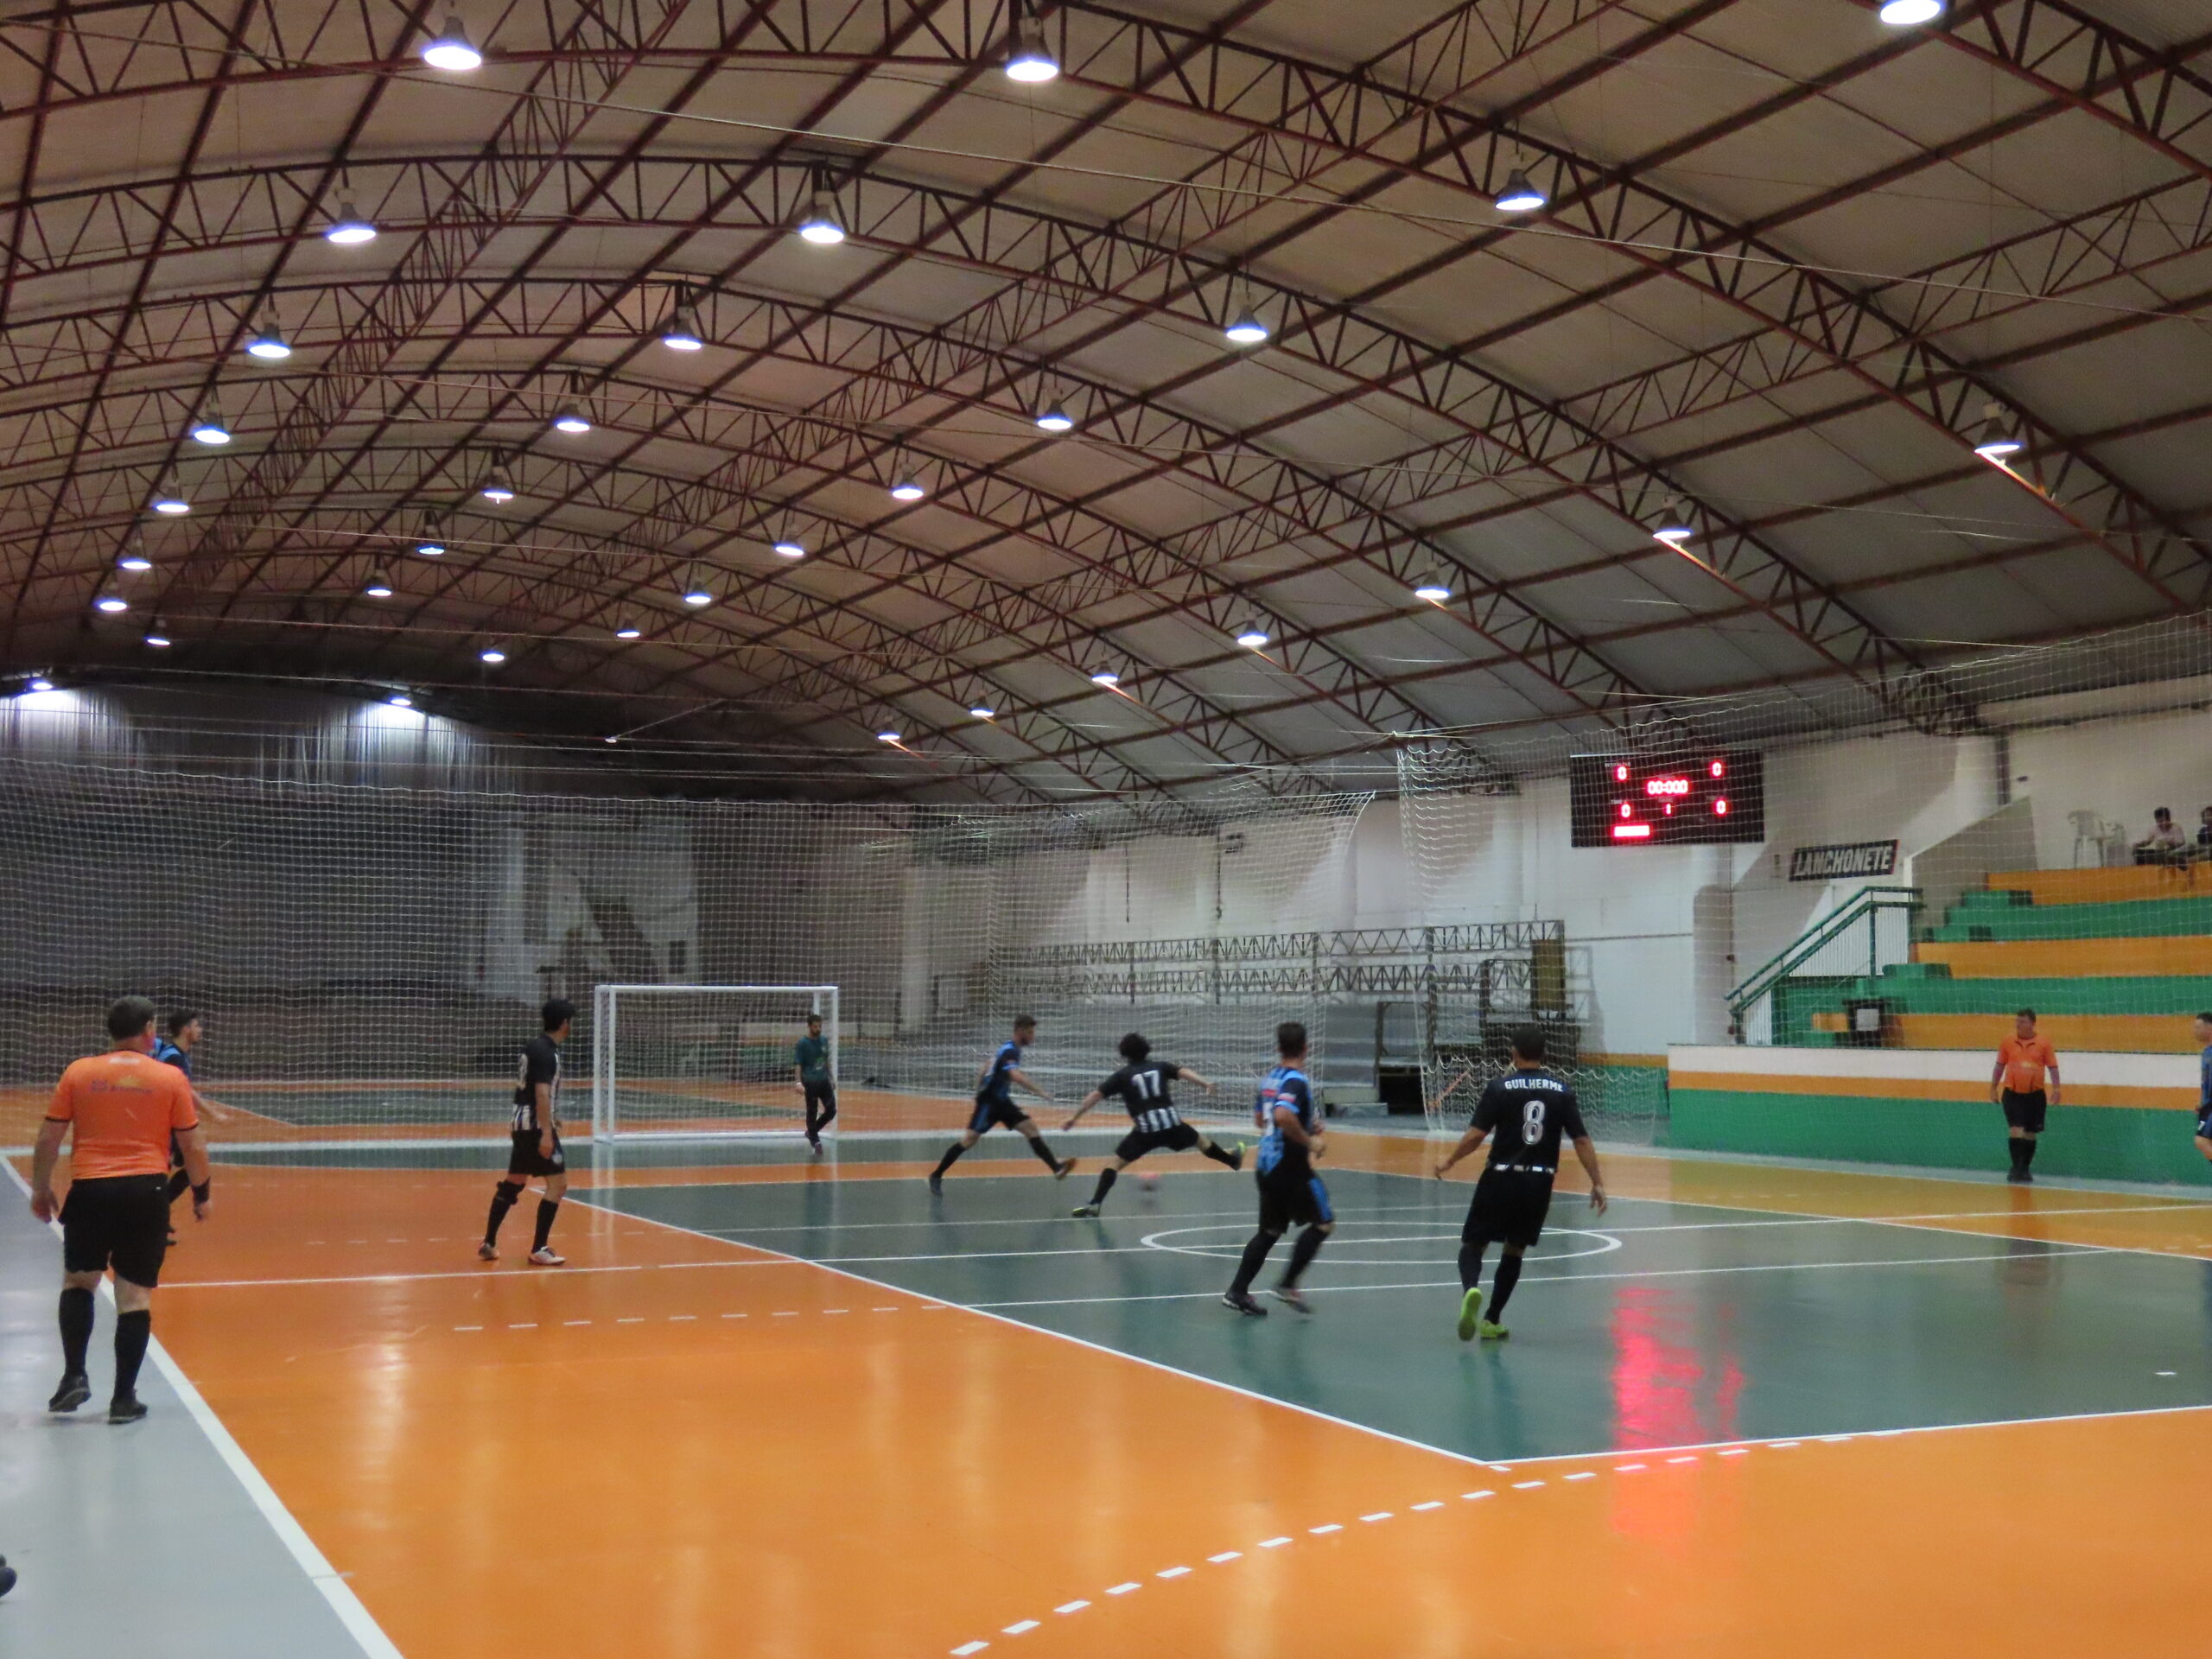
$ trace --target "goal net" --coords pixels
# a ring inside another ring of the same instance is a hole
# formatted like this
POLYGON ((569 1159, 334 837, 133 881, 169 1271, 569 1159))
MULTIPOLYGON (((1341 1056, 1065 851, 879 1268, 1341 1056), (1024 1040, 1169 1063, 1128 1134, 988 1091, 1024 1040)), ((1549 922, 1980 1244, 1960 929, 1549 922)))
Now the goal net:
MULTIPOLYGON (((840 1002, 837 986, 600 984, 594 988, 592 1030, 592 1127, 595 1140, 649 1135, 695 1136, 803 1133, 805 1126, 804 1096, 798 1080, 798 1044, 808 1035, 810 1016, 821 1018, 828 1080, 834 1089, 839 1075, 840 1002)), ((825 1134, 838 1132, 834 1118, 825 1134)))

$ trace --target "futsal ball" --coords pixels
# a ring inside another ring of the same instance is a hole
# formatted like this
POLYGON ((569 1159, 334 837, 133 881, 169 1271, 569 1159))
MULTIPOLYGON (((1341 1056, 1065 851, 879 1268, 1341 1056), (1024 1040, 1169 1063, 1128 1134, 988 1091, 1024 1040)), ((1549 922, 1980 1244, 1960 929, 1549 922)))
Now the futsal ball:
POLYGON ((1160 1178, 1155 1174, 1148 1173, 1140 1173, 1138 1179, 1141 1186, 1145 1192, 1152 1192, 1157 1189, 1160 1178))

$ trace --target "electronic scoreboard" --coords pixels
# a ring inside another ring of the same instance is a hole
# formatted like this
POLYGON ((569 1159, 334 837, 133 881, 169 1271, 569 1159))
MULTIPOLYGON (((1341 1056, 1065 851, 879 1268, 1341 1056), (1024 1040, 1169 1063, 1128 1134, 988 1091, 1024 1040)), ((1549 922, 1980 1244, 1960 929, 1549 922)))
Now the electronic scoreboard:
POLYGON ((1572 845, 1630 847, 1689 843, 1757 842, 1764 841, 1763 756, 1756 752, 1731 750, 1634 757, 1586 755, 1570 758, 1572 845))

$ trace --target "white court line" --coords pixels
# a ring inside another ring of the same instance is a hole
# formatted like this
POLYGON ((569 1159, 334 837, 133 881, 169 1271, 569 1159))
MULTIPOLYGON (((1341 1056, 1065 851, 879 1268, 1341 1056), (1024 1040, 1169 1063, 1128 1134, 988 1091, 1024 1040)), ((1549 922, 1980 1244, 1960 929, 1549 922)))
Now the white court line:
MULTIPOLYGON (((1431 1453, 1477 1468, 1487 1469, 1492 1466, 1484 1459, 1459 1451, 1433 1446, 1293 1402, 1185 1370, 1160 1361, 1001 1314, 988 1306, 930 1299, 930 1305, 973 1313, 982 1319, 1033 1335, 1041 1335, 1122 1361, 1243 1397, 1266 1406, 1315 1419, 1365 1435, 1431 1453)), ((919 1294, 899 1286, 796 1256, 785 1256, 785 1261, 808 1266, 882 1290, 910 1297, 919 1294)), ((637 1212, 614 1209, 587 1198, 570 1198, 588 1207, 694 1236, 712 1236, 692 1228, 637 1212)), ((754 1246, 766 1251, 773 1247, 754 1246)))
MULTIPOLYGON (((2020 1259, 2009 1252, 1995 1251, 1968 1255, 1813 1262, 1762 1263, 1682 1268, 1560 1274, 1523 1274, 1520 1282, 1573 1282, 1808 1270, 1839 1270, 2013 1261, 2020 1259)), ((1046 1299, 952 1305, 976 1310, 1195 1300, 1218 1300, 1219 1291, 1046 1299)), ((1302 1286, 1308 1295, 1460 1287, 1457 1278, 1451 1281, 1408 1281, 1376 1284, 1302 1286)), ((2113 1255, 2125 1253, 2098 1247, 2058 1247, 2038 1250, 2032 1259, 2040 1260, 2063 1255, 2113 1255)))
MULTIPOLYGON (((1189 1211, 1160 1211, 1147 1216, 1124 1209, 1109 1217, 1079 1218, 1063 1214, 1027 1217, 951 1219, 940 1216, 906 1221, 862 1223, 797 1224, 749 1227, 687 1229, 700 1235, 716 1238, 748 1236, 756 1233, 834 1231, 925 1228, 938 1230, 1001 1226, 1077 1225, 1096 1226, 1108 1220, 1147 1221, 1227 1217, 1249 1219, 1255 1211, 1249 1203, 1235 1209, 1189 1211)), ((1395 1213, 1458 1213, 1459 1208, 1447 1199, 1441 1207, 1434 1204, 1362 1207, 1362 1216, 1395 1213)), ((759 1186, 760 1183, 668 1183, 669 1189, 688 1191, 759 1186)), ((641 1186, 607 1189, 635 1193, 655 1189, 641 1186)))
MULTIPOLYGON (((313 1541, 158 1338, 149 1344, 149 1357, 258 1513, 368 1659, 404 1659, 397 1647, 381 1630, 347 1582, 313 1541)), ((10 1161, 6 1173, 27 1198, 30 1187, 10 1161)), ((112 1284, 104 1278, 100 1293, 112 1303, 112 1284)), ((61 1230, 58 1221, 48 1224, 57 1237, 61 1230)))
POLYGON ((565 1267, 558 1269, 532 1269, 526 1273, 485 1266, 478 1269, 399 1274, 219 1281, 177 1281, 162 1287, 165 1289, 225 1288, 370 1284, 378 1285, 461 1279, 490 1281, 499 1278, 551 1280, 592 1274, 636 1273, 649 1271, 787 1267, 802 1260, 777 1254, 772 1259, 565 1267))

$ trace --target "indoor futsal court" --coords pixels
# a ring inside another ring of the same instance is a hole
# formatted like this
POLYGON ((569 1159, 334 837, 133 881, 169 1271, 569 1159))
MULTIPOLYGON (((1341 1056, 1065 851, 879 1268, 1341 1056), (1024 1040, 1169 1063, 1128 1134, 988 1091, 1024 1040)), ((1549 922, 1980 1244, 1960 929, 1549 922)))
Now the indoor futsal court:
POLYGON ((2202 1659, 2205 1494, 2212 1491, 2212 0, 17 0, 0 19, 0 1659, 2202 1659))

